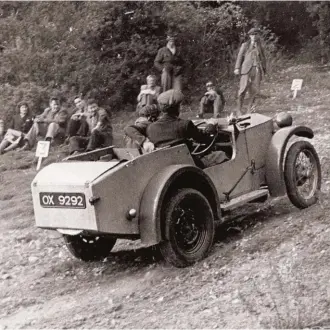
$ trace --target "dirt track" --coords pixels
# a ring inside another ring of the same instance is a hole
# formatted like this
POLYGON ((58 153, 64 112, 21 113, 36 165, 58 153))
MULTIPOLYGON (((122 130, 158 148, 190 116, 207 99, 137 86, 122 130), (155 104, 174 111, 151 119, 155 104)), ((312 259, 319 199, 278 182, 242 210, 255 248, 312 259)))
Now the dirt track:
POLYGON ((278 327, 290 328, 308 326, 320 326, 330 324, 328 255, 330 251, 330 229, 327 216, 330 207, 328 194, 330 187, 329 170, 329 135, 330 117, 328 106, 330 96, 329 69, 320 70, 310 66, 287 67, 264 85, 264 90, 272 96, 268 99, 259 101, 257 111, 271 115, 279 111, 291 111, 295 123, 310 125, 316 132, 313 142, 321 158, 323 175, 322 194, 319 204, 301 212, 289 203, 286 197, 251 206, 235 213, 230 221, 218 229, 216 243, 209 257, 191 268, 179 269, 166 265, 151 248, 143 248, 136 242, 122 241, 116 244, 114 251, 106 262, 92 263, 87 264, 74 259, 65 248, 60 234, 35 228, 30 193, 30 183, 35 174, 34 168, 24 165, 28 159, 31 166, 33 155, 25 153, 20 160, 14 152, 0 158, 0 178, 2 188, 0 192, 0 328, 237 328, 278 327), (290 99, 290 86, 293 78, 303 78, 305 82, 303 93, 295 100, 290 99))

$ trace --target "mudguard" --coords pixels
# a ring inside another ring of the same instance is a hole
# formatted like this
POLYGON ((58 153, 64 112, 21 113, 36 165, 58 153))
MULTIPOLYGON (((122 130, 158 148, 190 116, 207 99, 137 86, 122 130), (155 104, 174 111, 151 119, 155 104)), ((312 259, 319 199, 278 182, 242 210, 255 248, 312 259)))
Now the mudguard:
POLYGON ((294 135, 301 137, 313 139, 314 135, 313 130, 305 126, 289 126, 291 127, 286 127, 279 130, 274 134, 271 140, 270 144, 268 148, 266 160, 266 179, 269 190, 271 196, 275 197, 284 195, 286 192, 283 169, 283 160, 287 144, 290 138, 294 135))
POLYGON ((220 219, 220 202, 214 185, 208 175, 199 168, 189 165, 172 165, 167 167, 153 177, 148 184, 144 191, 141 201, 140 206, 139 223, 141 240, 144 245, 154 245, 159 243, 165 235, 161 229, 161 214, 162 208, 166 199, 171 191, 182 188, 193 188, 202 192, 209 201, 213 210, 215 219, 220 219))

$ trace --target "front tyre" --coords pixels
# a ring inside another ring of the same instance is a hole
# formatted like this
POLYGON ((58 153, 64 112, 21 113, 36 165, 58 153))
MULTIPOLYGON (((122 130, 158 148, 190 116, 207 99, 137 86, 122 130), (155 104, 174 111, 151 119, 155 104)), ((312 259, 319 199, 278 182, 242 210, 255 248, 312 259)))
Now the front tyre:
POLYGON ((166 261, 177 267, 185 267, 194 263, 206 257, 212 247, 214 236, 214 218, 212 209, 207 199, 198 191, 194 189, 186 189, 179 190, 169 198, 168 202, 164 209, 164 228, 167 238, 160 243, 160 251, 166 261))
POLYGON ((66 246, 73 256, 84 261, 98 261, 103 259, 107 257, 112 249, 116 242, 116 239, 104 236, 98 236, 76 235, 63 235, 66 246))
POLYGON ((316 203, 321 185, 321 169, 319 157, 312 144, 307 141, 297 141, 291 145, 287 153, 284 168, 284 177, 288 196, 291 202, 297 207, 301 209, 306 208, 316 203))

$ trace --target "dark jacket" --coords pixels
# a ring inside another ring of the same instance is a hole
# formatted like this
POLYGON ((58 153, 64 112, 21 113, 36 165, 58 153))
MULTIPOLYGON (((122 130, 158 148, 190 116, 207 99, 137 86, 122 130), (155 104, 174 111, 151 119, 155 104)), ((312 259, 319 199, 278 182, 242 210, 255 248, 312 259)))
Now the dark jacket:
POLYGON ((171 74, 175 76, 182 74, 184 62, 182 57, 177 48, 176 52, 173 56, 173 53, 166 46, 164 47, 159 49, 155 59, 154 62, 155 67, 161 72, 164 67, 171 74))
POLYGON ((177 141, 184 140, 192 139, 197 142, 205 142, 209 140, 209 135, 203 133, 195 126, 191 120, 181 119, 175 116, 171 116, 165 113, 161 118, 147 127, 147 136, 152 143, 154 143, 155 147, 161 147, 177 141))
POLYGON ((30 129, 33 124, 33 117, 28 114, 24 117, 23 118, 18 114, 17 114, 13 116, 9 123, 8 128, 12 129, 25 133, 27 133, 30 129))
MULTIPOLYGON (((249 73, 253 65, 253 63, 252 48, 250 47, 251 43, 250 41, 249 41, 242 44, 238 54, 235 66, 235 69, 239 69, 240 70, 240 74, 245 74, 249 73)), ((266 57, 265 57, 263 49, 259 41, 256 44, 257 56, 257 60, 259 63, 264 74, 265 72, 266 74, 266 57)))

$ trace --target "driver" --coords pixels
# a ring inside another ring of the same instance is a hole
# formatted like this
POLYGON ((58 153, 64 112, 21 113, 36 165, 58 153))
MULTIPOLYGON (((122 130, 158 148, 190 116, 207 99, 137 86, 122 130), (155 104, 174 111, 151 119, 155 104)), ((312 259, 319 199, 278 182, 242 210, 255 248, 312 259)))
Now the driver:
MULTIPOLYGON (((152 143, 157 147, 162 147, 176 142, 176 141, 192 139, 198 143, 209 143, 211 138, 210 134, 204 133, 195 126, 192 121, 179 118, 180 112, 180 106, 184 97, 181 91, 177 90, 169 90, 159 95, 157 100, 161 111, 164 114, 155 122, 150 124, 147 129, 147 136, 152 143)), ((209 167, 223 162, 229 159, 223 151, 214 151, 200 158, 200 160, 203 164, 203 167, 209 167)), ((210 130, 210 128, 217 129, 210 123, 207 128, 210 130)))

